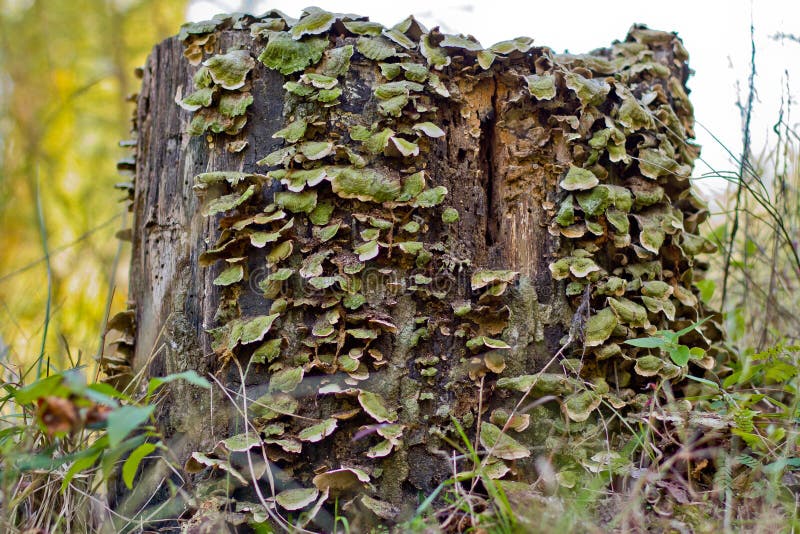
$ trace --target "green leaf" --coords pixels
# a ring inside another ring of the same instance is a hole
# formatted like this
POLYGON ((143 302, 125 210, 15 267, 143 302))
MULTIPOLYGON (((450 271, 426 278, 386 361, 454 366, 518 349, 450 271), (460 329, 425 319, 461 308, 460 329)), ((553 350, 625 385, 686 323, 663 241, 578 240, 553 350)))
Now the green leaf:
POLYGON ((708 279, 704 280, 698 280, 693 283, 700 291, 700 295, 701 299, 704 303, 708 304, 713 297, 716 286, 715 281, 708 279))
POLYGON ((694 381, 698 382, 710 387, 715 390, 719 390, 720 389, 719 385, 712 381, 704 378, 698 377, 691 375, 686 375, 686 378, 690 379, 694 381))
POLYGON ((669 351, 670 357, 675 364, 679 366, 683 366, 687 364, 691 357, 690 348, 684 345, 680 345, 673 349, 669 351))
POLYGON ((86 451, 88 454, 78 457, 70 467, 64 476, 61 486, 61 491, 64 492, 67 488, 71 480, 79 473, 94 466, 97 460, 104 451, 104 449, 97 444, 86 451))
POLYGON ((640 338, 628 340, 623 343, 637 347, 646 348, 664 348, 667 344, 667 340, 661 337, 650 337, 646 338, 640 338))
POLYGON ((696 322, 689 326, 676 332, 676 339, 694 330, 712 318, 710 316, 696 322))
POLYGON ((123 475, 123 481, 128 489, 133 489, 133 483, 135 475, 141 462, 145 457, 156 449, 155 445, 151 443, 143 443, 133 450, 124 463, 122 471, 123 475))
POLYGON ((144 406, 123 406, 109 413, 107 419, 107 433, 109 441, 109 447, 114 448, 121 444, 124 439, 133 431, 148 420, 155 410, 155 406, 150 405, 144 406))
POLYGON ((116 407, 119 405, 115 399, 125 400, 132 403, 131 397, 119 391, 111 385, 106 383, 99 382, 97 383, 91 384, 85 388, 84 395, 88 398, 106 406, 116 407))
POLYGON ((62 386, 63 376, 60 374, 56 374, 49 377, 38 380, 29 385, 15 391, 14 396, 15 400, 20 404, 26 404, 31 403, 42 397, 54 395, 60 396, 64 394, 68 393, 68 389, 62 386))

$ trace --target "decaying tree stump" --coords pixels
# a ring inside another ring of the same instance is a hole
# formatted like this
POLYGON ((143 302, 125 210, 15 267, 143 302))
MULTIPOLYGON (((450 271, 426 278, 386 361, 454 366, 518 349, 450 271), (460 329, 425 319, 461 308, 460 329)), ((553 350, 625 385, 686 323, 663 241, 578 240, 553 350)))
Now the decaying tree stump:
MULTIPOLYGON (((698 355, 684 366, 621 342, 662 329, 686 327, 704 315, 692 281, 703 273, 694 256, 709 247, 696 233, 707 212, 687 181, 698 150, 691 143, 693 118, 685 87, 688 56, 676 35, 634 26, 625 41, 586 55, 557 54, 522 37, 484 49, 471 38, 429 31, 411 17, 391 29, 361 19, 311 9, 298 22, 274 11, 260 17, 236 16, 190 25, 155 48, 146 64, 136 120, 138 133, 130 294, 136 325, 131 368, 152 377, 191 369, 218 379, 213 392, 176 382, 170 385, 158 418, 177 458, 186 462, 199 488, 236 486, 236 501, 259 503, 251 479, 255 473, 273 518, 306 510, 321 529, 331 517, 313 503, 339 502, 345 513, 392 523, 410 517, 422 496, 453 474, 457 423, 482 446, 486 476, 529 484, 537 478, 534 459, 545 455, 561 473, 580 468, 614 429, 597 424, 605 408, 636 411, 648 400, 648 383, 663 377, 679 381, 690 366, 710 367, 714 354, 698 355), (512 411, 523 396, 536 406, 512 411)), ((241 521, 267 514, 260 503, 241 507, 241 521)), ((713 341, 718 333, 711 322, 693 335, 713 341)), ((456 468, 472 469, 466 458, 456 468)))

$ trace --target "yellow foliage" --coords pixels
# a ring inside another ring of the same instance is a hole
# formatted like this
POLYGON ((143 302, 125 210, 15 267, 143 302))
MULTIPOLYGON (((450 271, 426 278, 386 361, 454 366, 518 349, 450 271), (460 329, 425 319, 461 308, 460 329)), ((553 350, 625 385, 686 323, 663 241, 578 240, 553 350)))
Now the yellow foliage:
POLYGON ((115 142, 130 137, 130 120, 133 106, 124 99, 139 88, 132 69, 143 64, 153 44, 176 32, 185 15, 186 1, 130 0, 40 0, 22 1, 0 0, 0 251, 0 358, 28 365, 40 356, 49 300, 49 326, 43 358, 57 368, 67 363, 65 342, 69 345, 74 361, 82 352, 82 362, 91 364, 100 344, 100 331, 109 298, 112 313, 125 307, 129 248, 121 247, 114 235, 129 219, 123 193, 113 190, 113 184, 129 179, 116 174, 115 161, 130 155, 115 142), (50 291, 45 257, 50 252, 50 291), (44 222, 46 241, 39 226, 40 215, 44 222))

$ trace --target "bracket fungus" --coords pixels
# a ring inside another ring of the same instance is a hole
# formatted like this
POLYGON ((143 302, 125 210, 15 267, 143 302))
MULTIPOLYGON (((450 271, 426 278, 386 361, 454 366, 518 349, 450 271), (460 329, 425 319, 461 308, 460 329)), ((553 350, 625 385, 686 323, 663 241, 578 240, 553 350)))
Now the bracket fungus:
MULTIPOLYGON (((208 152, 193 174, 213 239, 197 256, 209 270, 218 308, 206 314, 219 371, 234 357, 260 378, 263 387, 247 413, 268 459, 287 468, 298 484, 277 494, 275 501, 285 510, 318 509, 329 496, 362 492, 360 502, 382 519, 395 521, 405 499, 430 483, 409 468, 409 457, 448 447, 442 436, 454 435, 453 419, 474 430, 491 456, 491 476, 523 478, 535 449, 552 445, 556 437, 541 438, 539 417, 555 421, 565 432, 589 428, 604 402, 619 410, 638 409, 652 376, 679 381, 695 359, 680 367, 658 350, 624 345, 626 339, 689 324, 708 312, 696 294, 705 264, 694 256, 712 249, 697 233, 708 212, 687 179, 699 149, 691 143, 694 119, 685 89, 688 56, 676 35, 634 26, 625 40, 586 55, 558 54, 523 37, 484 48, 474 38, 427 29, 412 17, 388 28, 359 16, 308 9, 296 20, 274 9, 260 16, 233 15, 184 26, 180 35, 194 91, 176 95, 187 139, 208 152), (514 403, 522 396, 560 396, 566 418, 545 406, 513 414, 514 403), (283 97, 282 124, 264 123, 266 83, 283 97), (531 241, 540 253, 510 265, 499 244, 531 241), (566 340, 562 374, 540 368, 558 348, 566 340), (526 215, 516 214, 517 205, 530 206, 526 215), (374 484, 388 495, 378 502, 374 484), (335 453, 336 470, 323 452, 335 453), (253 174, 253 166, 266 167, 266 174, 253 174), (485 411, 478 413, 478 391, 485 411)), ((195 452, 191 468, 236 471, 225 459, 195 452)), ((712 354, 719 331, 712 320, 702 325, 700 340, 712 354)), ((450 475, 447 466, 433 473, 434 486, 450 475)), ((561 444, 558 453, 567 456, 571 448, 561 444)))

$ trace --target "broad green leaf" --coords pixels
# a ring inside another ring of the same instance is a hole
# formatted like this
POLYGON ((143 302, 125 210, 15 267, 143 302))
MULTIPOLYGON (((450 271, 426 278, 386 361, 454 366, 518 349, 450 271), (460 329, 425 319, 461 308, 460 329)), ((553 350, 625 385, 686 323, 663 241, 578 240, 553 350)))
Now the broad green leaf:
POLYGON ((87 450, 87 454, 77 458, 64 475, 61 486, 61 491, 63 492, 68 488, 70 483, 74 476, 81 472, 94 466, 99 457, 103 454, 104 450, 102 447, 93 447, 87 450))
POLYGON ((156 449, 156 444, 146 442, 141 444, 135 449, 131 453, 125 461, 122 468, 123 480, 128 489, 133 489, 133 481, 139 466, 142 460, 156 449))
POLYGON ((63 378, 62 374, 56 374, 49 377, 37 380, 29 385, 14 391, 14 397, 18 404, 26 404, 31 403, 44 396, 61 396, 69 392, 67 388, 62 386, 63 378))
POLYGON ((116 409, 109 413, 107 417, 107 433, 109 441, 109 447, 114 448, 121 444, 124 439, 133 431, 150 418, 155 409, 153 405, 145 406, 124 406, 116 409))
POLYGON ((689 347, 683 345, 679 345, 671 350, 669 352, 670 357, 675 364, 679 366, 683 366, 687 364, 691 357, 691 353, 689 347))
POLYGON ((632 339, 624 342, 624 343, 632 346, 644 348, 664 348, 667 344, 667 340, 661 337, 653 337, 632 339))

